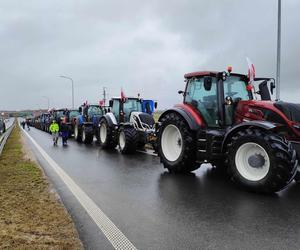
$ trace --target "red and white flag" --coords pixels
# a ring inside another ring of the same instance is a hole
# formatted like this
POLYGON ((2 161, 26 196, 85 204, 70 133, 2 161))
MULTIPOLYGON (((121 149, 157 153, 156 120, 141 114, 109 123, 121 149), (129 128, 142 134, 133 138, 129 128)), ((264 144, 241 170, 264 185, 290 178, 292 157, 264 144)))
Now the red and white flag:
POLYGON ((106 104, 105 103, 104 100, 100 100, 99 102, 99 106, 102 107, 106 104))
POLYGON ((126 98, 125 94, 123 90, 123 88, 121 88, 121 99, 124 103, 126 99, 126 98))
POLYGON ((255 75, 255 69, 254 65, 247 56, 246 58, 248 65, 248 75, 249 81, 250 83, 254 81, 255 75))

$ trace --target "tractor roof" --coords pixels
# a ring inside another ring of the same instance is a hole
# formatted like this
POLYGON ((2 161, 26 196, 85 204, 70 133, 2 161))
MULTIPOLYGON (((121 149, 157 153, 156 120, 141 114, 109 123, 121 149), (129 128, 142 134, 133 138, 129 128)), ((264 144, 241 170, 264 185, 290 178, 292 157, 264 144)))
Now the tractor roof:
POLYGON ((187 78, 197 77, 206 76, 214 76, 219 72, 215 71, 195 71, 197 72, 193 72, 185 74, 184 77, 187 78))
MULTIPOLYGON (((193 72, 185 74, 184 77, 187 79, 195 77, 210 76, 215 76, 219 73, 221 72, 215 71, 195 71, 197 72, 193 72)), ((233 75, 246 76, 242 74, 233 73, 230 74, 233 75)))
MULTIPOLYGON (((142 98, 134 97, 126 97, 126 99, 137 99, 137 100, 142 98)), ((121 99, 121 97, 113 97, 110 99, 121 99)))

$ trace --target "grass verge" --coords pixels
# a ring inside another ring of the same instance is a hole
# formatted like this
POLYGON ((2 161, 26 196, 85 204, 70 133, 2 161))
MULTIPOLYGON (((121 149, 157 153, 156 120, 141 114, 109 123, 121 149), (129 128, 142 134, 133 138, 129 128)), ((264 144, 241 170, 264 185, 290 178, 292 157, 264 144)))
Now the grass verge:
POLYGON ((28 159, 22 145, 20 129, 16 126, 8 140, 0 157, 0 248, 15 249, 82 249, 82 246, 73 223, 70 217, 63 206, 58 200, 54 193, 50 193, 49 185, 41 170, 32 160, 28 159))

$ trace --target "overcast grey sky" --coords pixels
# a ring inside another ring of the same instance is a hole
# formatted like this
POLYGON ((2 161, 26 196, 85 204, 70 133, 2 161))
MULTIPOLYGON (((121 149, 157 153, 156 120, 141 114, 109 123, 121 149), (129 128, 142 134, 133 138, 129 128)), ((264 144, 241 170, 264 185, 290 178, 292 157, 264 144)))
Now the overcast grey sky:
MULTIPOLYGON (((230 64, 235 72, 247 73, 246 55, 252 60, 256 67, 257 76, 275 77, 276 67, 277 0, 254 0, 248 1, 228 0, 188 0, 120 1, 85 0, 79 1, 63 0, 18 0, 1 0, 0 5, 0 109, 47 108, 47 100, 41 96, 49 96, 51 107, 60 107, 71 106, 71 85, 69 80, 57 77, 63 75, 73 77, 75 86, 75 100, 76 106, 85 101, 96 102, 101 98, 102 87, 106 86, 110 96, 119 95, 122 86, 126 95, 135 95, 140 92, 144 98, 154 98, 159 101, 159 108, 166 108, 182 100, 176 92, 184 87, 183 77, 184 73, 199 70, 224 70, 230 64)), ((300 87, 298 74, 300 70, 300 27, 300 0, 282 0, 282 99, 299 103, 300 87)))

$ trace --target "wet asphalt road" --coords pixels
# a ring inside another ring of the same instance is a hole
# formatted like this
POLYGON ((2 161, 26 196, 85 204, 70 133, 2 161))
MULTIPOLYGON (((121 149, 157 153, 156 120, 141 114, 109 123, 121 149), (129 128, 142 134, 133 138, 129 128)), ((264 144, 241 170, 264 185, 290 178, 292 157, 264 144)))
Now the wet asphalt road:
MULTIPOLYGON (((254 194, 240 190, 214 168, 204 165, 194 173, 187 175, 171 175, 163 169, 157 157, 140 153, 128 156, 121 155, 117 150, 109 151, 103 151, 97 145, 88 146, 69 140, 69 147, 52 147, 50 135, 32 128, 29 133, 39 144, 90 197, 138 249, 286 249, 300 249, 300 185, 293 184, 287 189, 277 194, 270 196, 254 194)), ((32 149, 74 220, 82 241, 86 249, 114 249, 109 242, 63 183, 27 138, 29 145, 32 149)))

